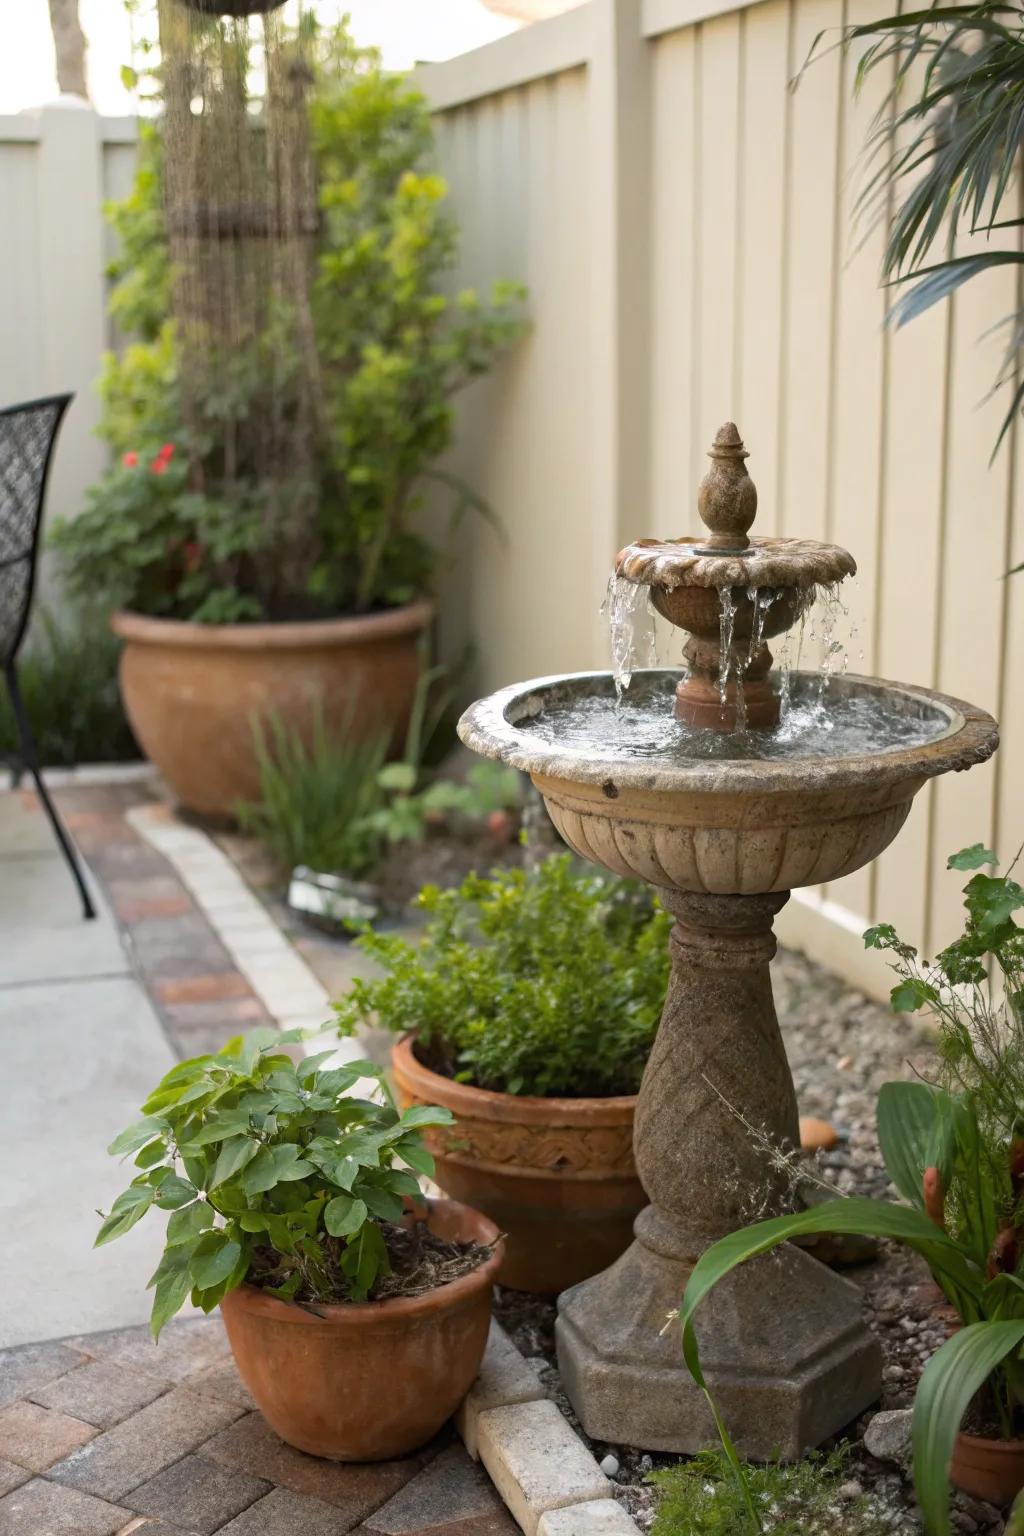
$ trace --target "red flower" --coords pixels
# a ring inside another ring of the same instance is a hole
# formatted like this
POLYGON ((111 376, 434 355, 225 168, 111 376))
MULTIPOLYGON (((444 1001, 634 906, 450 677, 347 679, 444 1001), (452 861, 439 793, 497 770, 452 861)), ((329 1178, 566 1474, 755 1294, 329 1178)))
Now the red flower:
POLYGON ((168 466, 167 460, 159 457, 152 461, 150 468, 153 475, 160 475, 166 473, 168 466))
POLYGON ((133 468, 137 466, 139 461, 137 452, 129 451, 124 454, 122 458, 122 465, 127 468, 133 468))
POLYGON ((158 459, 165 461, 169 461, 173 456, 175 452, 175 445, 172 443, 165 443, 158 452, 158 459))

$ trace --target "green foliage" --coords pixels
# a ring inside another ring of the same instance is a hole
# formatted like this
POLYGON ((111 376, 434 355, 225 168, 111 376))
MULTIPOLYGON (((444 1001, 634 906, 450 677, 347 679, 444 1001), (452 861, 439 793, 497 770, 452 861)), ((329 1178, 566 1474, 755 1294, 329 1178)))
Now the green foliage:
MULTIPOLYGON (((811 1453, 796 1463, 744 1467, 744 1472, 755 1507, 762 1512, 764 1530, 775 1536, 882 1536, 891 1528, 867 1497, 841 1498, 837 1492, 846 1475, 847 1453, 838 1450, 828 1455, 811 1453)), ((708 1450, 679 1465, 653 1474, 650 1480, 656 1487, 658 1500, 652 1536, 734 1536, 745 1528, 747 1506, 745 1498, 724 1453, 708 1450)))
MULTIPOLYGON (((902 1242, 921 1254, 964 1325, 931 1359, 920 1381, 914 1413, 914 1465, 918 1502, 932 1536, 950 1536, 948 1461, 964 1413, 976 1396, 1007 1438, 1019 1432, 1024 1415, 1024 1138, 1024 1031, 1022 1027, 1022 934, 1012 915, 1024 907, 1024 890, 1012 879, 979 872, 997 860, 979 843, 950 858, 950 867, 973 873, 965 888, 966 923, 963 934, 926 967, 890 925, 879 925, 865 934, 866 945, 890 952, 900 981, 891 994, 897 1012, 926 1007, 938 1022, 942 1083, 892 1082, 882 1087, 878 1107, 879 1140, 887 1172, 907 1204, 840 1198, 802 1212, 770 1219, 720 1240, 700 1258, 688 1282, 681 1310, 684 1356, 695 1380, 704 1388, 693 1320, 701 1299, 731 1268, 797 1235, 813 1232, 868 1233, 902 1242), (991 998, 987 972, 993 963, 1002 976, 1001 1000, 991 998)), ((727 1454, 738 1464, 727 1430, 712 1406, 727 1454)), ((756 1507, 749 1503, 750 1529, 759 1529, 756 1507)), ((1024 1522, 1024 1500, 1016 1518, 1024 1522)))
POLYGON ((462 484, 430 467, 453 440, 453 395, 521 332, 519 287, 499 284, 488 304, 469 291, 449 298, 441 287, 457 256, 456 230, 445 204, 446 186, 431 168, 433 145, 427 104, 402 78, 383 73, 374 53, 355 48, 342 28, 321 30, 306 22, 315 73, 310 119, 322 221, 311 302, 319 399, 313 431, 315 492, 292 511, 296 551, 268 545, 267 488, 253 464, 237 463, 228 445, 232 423, 258 421, 260 413, 295 408, 280 364, 297 317, 276 312, 245 354, 210 362, 204 379, 190 381, 193 406, 186 424, 179 391, 179 356, 170 315, 171 275, 163 210, 162 148, 156 127, 145 128, 136 183, 128 199, 107 210, 122 251, 113 267, 112 315, 135 342, 106 360, 100 384, 104 434, 121 461, 94 488, 86 510, 60 530, 56 541, 68 579, 78 589, 145 613, 210 622, 366 611, 401 603, 428 589, 440 555, 416 527, 423 483, 432 475, 451 490, 454 516, 481 502, 462 484), (158 485, 148 468, 163 442, 176 445, 174 468, 158 485))
POLYGON ((312 724, 312 739, 309 745, 278 716, 252 722, 260 781, 260 800, 237 806, 237 816, 243 831, 256 835, 286 872, 302 864, 316 871, 340 871, 357 876, 372 867, 379 855, 380 839, 369 820, 382 801, 378 778, 388 751, 390 732, 386 727, 353 738, 349 720, 333 731, 326 726, 322 709, 316 709, 312 724))
MULTIPOLYGON (((882 270, 892 282, 912 285, 891 310, 893 323, 902 325, 978 276, 1001 266, 1020 266, 1024 259, 1013 233, 1024 224, 1017 208, 1019 154, 1024 133, 1024 42, 1018 9, 1000 0, 982 0, 976 4, 914 8, 845 30, 845 43, 858 49, 857 85, 880 73, 886 85, 869 138, 871 172, 862 199, 871 213, 881 213, 889 225, 882 270), (1011 232, 1006 245, 991 244, 968 255, 953 255, 957 234, 992 236, 992 231, 1011 232)), ((1008 355, 998 383, 1011 385, 1014 393, 999 437, 1000 442, 1024 396, 1018 361, 1024 333, 1024 311, 1019 306, 1010 320, 1008 355)))
POLYGON ((387 844, 422 841, 429 826, 454 814, 472 821, 482 821, 498 813, 515 811, 520 805, 521 781, 517 771, 495 762, 482 761, 471 766, 463 783, 439 778, 421 790, 416 789, 418 775, 414 766, 407 762, 387 764, 378 775, 378 784, 389 798, 369 817, 369 826, 387 844))
POLYGON ((896 1012, 928 1011, 937 1023, 944 1082, 970 1094, 988 1144, 1013 1135, 1024 1100, 1024 933, 1013 917, 1024 908, 1024 888, 1009 875, 995 876, 981 871, 998 863, 995 854, 978 843, 950 857, 948 867, 973 874, 963 889, 966 918, 963 932, 928 964, 921 961, 915 948, 901 941, 891 925, 880 925, 867 931, 864 944, 887 952, 899 979, 890 996, 896 1012))
MULTIPOLYGON (((116 679, 120 646, 103 617, 90 608, 65 614, 60 621, 43 606, 35 611, 31 632, 18 665, 19 683, 42 765, 50 767, 137 759, 139 753, 122 708, 116 679)), ((21 748, 15 719, 6 690, 0 688, 0 758, 16 769, 22 766, 21 748)))
POLYGON ((486 878, 471 876, 455 889, 424 888, 417 903, 429 916, 423 938, 413 944, 391 935, 365 934, 358 944, 384 973, 378 980, 357 979, 335 1010, 343 1034, 370 1020, 397 1032, 416 1029, 422 1058, 437 1069, 486 1089, 529 1095, 600 1096, 636 1092, 659 1019, 668 978, 667 938, 671 920, 645 888, 589 870, 579 871, 567 854, 550 859, 532 870, 501 870, 486 878))
POLYGON ((208 1313, 228 1292, 255 1274, 280 1298, 316 1301, 365 1300, 390 1266, 383 1224, 401 1219, 404 1198, 420 1194, 414 1176, 395 1164, 400 1160, 429 1174, 432 1166, 418 1128, 450 1123, 450 1112, 421 1106, 398 1115, 379 1069, 367 1061, 329 1068, 326 1052, 294 1064, 282 1047, 303 1037, 301 1031, 258 1030, 230 1041, 219 1053, 200 1056, 171 1068, 141 1108, 142 1119, 121 1133, 108 1149, 113 1156, 132 1157, 138 1172, 102 1221, 97 1247, 126 1233, 153 1207, 169 1212, 165 1252, 149 1284, 154 1291, 151 1327, 154 1337, 188 1299, 208 1313), (362 1079, 373 1083, 382 1101, 347 1096, 362 1079))

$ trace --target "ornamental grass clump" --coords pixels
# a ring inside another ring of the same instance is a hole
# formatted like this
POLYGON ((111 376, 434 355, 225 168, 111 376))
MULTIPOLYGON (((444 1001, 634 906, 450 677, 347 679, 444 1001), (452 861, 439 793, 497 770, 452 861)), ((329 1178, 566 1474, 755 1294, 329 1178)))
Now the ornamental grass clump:
MULTIPOLYGON (((1024 1435, 1024 1006, 1021 986, 1024 934, 1012 915, 1024 908, 1024 888, 1010 878, 981 873, 996 857, 979 844, 951 857, 949 867, 974 872, 965 889, 965 932, 927 966, 888 924, 867 931, 865 944, 893 953, 899 981, 891 996, 896 1012, 930 1011, 939 1026, 938 1082, 891 1082, 881 1087, 877 1110, 878 1137, 885 1167, 903 1203, 849 1197, 834 1199, 795 1214, 778 1216, 729 1235, 706 1250, 690 1274, 680 1313, 684 1356, 695 1381, 705 1389, 694 1326, 700 1302, 733 1268, 789 1239, 812 1233, 864 1233, 901 1242, 921 1254, 962 1324, 928 1362, 918 1385, 913 1418, 914 1480, 920 1509, 931 1536, 951 1536, 948 1468, 964 1415, 972 1410, 972 1430, 996 1441, 1024 1435)), ((744 1496, 748 1531, 767 1530, 727 1432, 712 1403, 720 1433, 744 1496)), ((1015 1504, 1010 1530, 1024 1530, 1024 1494, 1015 1504)))
POLYGON ((365 933, 358 945, 384 972, 378 979, 358 979, 334 1009, 343 1034, 370 1020, 396 1032, 416 1031, 418 1056, 430 1069, 483 1089, 534 1096, 600 1097, 636 1093, 660 1017, 669 971, 667 940, 671 919, 644 886, 576 866, 569 855, 558 855, 530 870, 510 869, 468 878, 456 889, 423 888, 416 904, 428 915, 425 932, 416 942, 376 933, 365 933))
MULTIPOLYGON (((329 1067, 330 1051, 294 1063, 283 1047, 302 1038, 302 1032, 264 1029, 171 1068, 142 1107, 143 1118, 122 1132, 108 1148, 112 1155, 132 1158, 137 1172, 104 1219, 95 1243, 100 1246, 128 1232, 152 1207, 169 1213, 165 1252, 148 1285, 155 1290, 150 1325, 154 1338, 187 1300, 207 1313, 244 1281, 286 1301, 335 1303, 420 1293, 422 1253, 412 1253, 403 1221, 408 1202, 422 1198, 416 1174, 431 1176, 435 1165, 419 1134, 422 1127, 450 1124, 448 1110, 420 1105, 398 1114, 380 1069, 368 1060, 329 1067), (352 1097, 351 1090, 365 1080, 376 1097, 352 1097)), ((481 1262, 491 1250, 452 1254, 450 1243, 443 1254, 428 1256, 427 1269, 443 1284, 461 1260, 463 1272, 481 1262)))

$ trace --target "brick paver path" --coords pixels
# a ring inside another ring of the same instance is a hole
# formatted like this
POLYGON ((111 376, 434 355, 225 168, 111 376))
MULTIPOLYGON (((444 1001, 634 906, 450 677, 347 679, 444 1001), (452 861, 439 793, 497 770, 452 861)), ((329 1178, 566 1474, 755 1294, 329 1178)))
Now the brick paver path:
MULTIPOLYGON (((515 1536, 517 1529, 487 1477, 449 1429, 412 1457, 380 1464, 346 1465, 312 1458, 284 1444, 266 1425, 237 1375, 219 1316, 172 1321, 154 1347, 144 1326, 0 1350, 0 1536, 338 1536, 515 1536)), ((152 798, 142 785, 76 787, 59 792, 62 813, 119 920, 136 971, 156 1007, 172 1047, 181 1058, 218 1048, 233 1035, 267 1021, 265 1010, 172 869, 123 819, 126 808, 152 798)))
POLYGON ((262 1420, 236 1373, 220 1319, 214 1317, 172 1321, 155 1347, 142 1327, 0 1351, 0 1536, 337 1536, 515 1536, 516 1528, 486 1476, 449 1430, 415 1456, 378 1464, 346 1465, 310 1457, 284 1444, 262 1420))

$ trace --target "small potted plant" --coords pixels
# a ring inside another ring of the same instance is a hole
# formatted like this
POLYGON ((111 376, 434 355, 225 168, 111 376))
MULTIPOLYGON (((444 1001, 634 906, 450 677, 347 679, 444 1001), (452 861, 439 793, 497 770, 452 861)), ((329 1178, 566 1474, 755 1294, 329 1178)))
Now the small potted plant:
POLYGON ((105 600, 124 645, 120 685, 135 735, 185 807, 226 817, 260 789, 251 722, 273 715, 311 741, 315 709, 350 737, 389 734, 397 746, 413 704, 442 549, 430 541, 421 515, 427 484, 451 507, 453 525, 481 499, 436 462, 453 439, 455 394, 521 332, 518 286, 499 283, 488 303, 474 292, 444 293, 444 277, 457 260, 457 234, 434 158, 429 106, 404 78, 383 71, 374 52, 355 48, 343 27, 276 29, 275 61, 268 74, 264 42, 246 52, 223 15, 184 27, 182 6, 167 55, 155 83, 164 114, 141 129, 139 167, 133 192, 109 211, 118 245, 110 312, 132 342, 103 364, 101 431, 115 458, 80 514, 57 525, 53 538, 69 588, 105 600), (295 230, 257 229, 274 208, 291 209, 295 230), (265 87, 270 79, 300 92, 296 103, 265 87), (274 167, 288 178, 278 194, 263 183, 274 167), (261 67, 250 81, 244 60, 259 57, 261 67))
POLYGON ((502 1283, 531 1291, 555 1293, 610 1264, 629 1245, 634 1217, 647 1202, 633 1163, 632 1130, 637 1091, 659 1018, 667 982, 669 918, 646 888, 575 864, 562 854, 529 869, 509 869, 467 879, 456 889, 424 888, 417 901, 428 921, 418 942, 369 932, 358 943, 384 974, 374 979, 357 979, 335 1009, 342 1033, 372 1021, 402 1036, 393 1049, 392 1068, 400 1102, 407 1105, 438 1103, 451 1110, 455 1123, 427 1132, 442 1189, 486 1212, 508 1236, 502 1283))
POLYGON ((116 1138, 109 1152, 133 1159, 138 1172, 102 1222, 98 1245, 126 1233, 151 1207, 170 1212, 165 1253, 153 1277, 152 1335, 188 1301, 208 1312, 219 1304, 240 1375, 272 1428, 289 1443, 310 1454, 346 1461, 373 1461, 403 1455, 429 1440, 456 1408, 477 1374, 489 1329, 492 1283, 502 1255, 499 1231, 484 1215, 452 1201, 423 1199, 415 1174, 434 1171, 420 1131, 451 1122, 444 1108, 417 1106, 399 1115, 378 1069, 367 1061, 331 1067, 328 1052, 293 1063, 285 1048, 302 1034, 260 1030, 171 1069, 142 1107, 143 1118, 116 1138), (373 1081, 374 1099, 351 1095, 360 1080, 373 1081), (402 1390, 380 1391, 385 1382, 400 1383, 402 1390))
MULTIPOLYGON (((918 1502, 931 1536, 950 1536, 949 1483, 997 1505, 1007 1505, 1024 1486, 1024 934, 1011 915, 1024 907, 1024 889, 1012 879, 979 872, 996 857, 979 844, 950 858, 950 867, 977 871, 965 887, 967 918, 964 933, 926 967, 888 924, 867 931, 866 944, 892 952, 900 979, 891 996, 899 1013, 927 1007, 938 1021, 941 1083, 893 1082, 881 1087, 877 1115, 878 1137, 886 1169, 904 1204, 850 1197, 831 1200, 804 1212, 772 1218, 721 1239, 701 1256, 687 1284, 681 1311, 684 1353, 694 1379, 704 1388, 694 1327, 699 1304, 708 1291, 737 1265, 794 1237, 814 1233, 866 1233, 904 1243, 921 1254, 960 1321, 926 1366, 916 1392, 913 1422, 914 1473, 918 1502), (989 969, 993 961, 1003 977, 995 1003, 989 993, 989 969)), ((1024 1530, 1024 1496, 1016 1503, 1012 1530, 1024 1530)), ((750 1505, 751 1530, 761 1529, 750 1505)), ((723 1429, 726 1450, 736 1455, 723 1429)))

